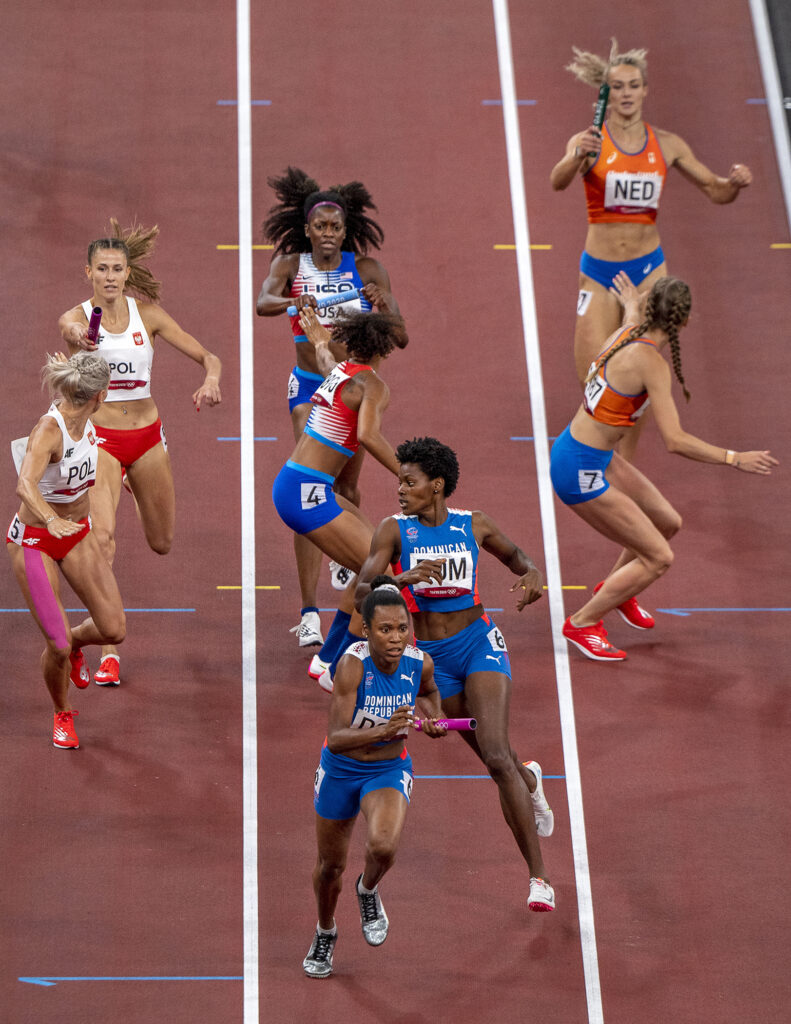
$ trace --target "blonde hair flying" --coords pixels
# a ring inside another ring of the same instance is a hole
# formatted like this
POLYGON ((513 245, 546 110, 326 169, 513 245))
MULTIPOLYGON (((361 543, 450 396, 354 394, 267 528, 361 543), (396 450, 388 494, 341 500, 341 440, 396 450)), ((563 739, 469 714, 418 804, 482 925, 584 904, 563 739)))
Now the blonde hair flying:
POLYGON ((579 81, 598 89, 605 80, 610 69, 619 65, 632 65, 640 70, 644 83, 647 81, 647 49, 632 49, 619 54, 617 40, 612 36, 609 58, 606 59, 590 52, 572 46, 574 58, 564 69, 571 71, 579 81))

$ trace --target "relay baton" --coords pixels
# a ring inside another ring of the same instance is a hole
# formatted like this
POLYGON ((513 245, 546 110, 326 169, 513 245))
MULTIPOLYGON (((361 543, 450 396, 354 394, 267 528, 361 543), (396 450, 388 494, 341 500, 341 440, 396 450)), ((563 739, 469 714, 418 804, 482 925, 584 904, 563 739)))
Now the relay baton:
POLYGON ((100 323, 102 316, 102 308, 97 306, 93 308, 90 319, 88 329, 87 336, 90 341, 95 344, 97 341, 100 323))
MULTIPOLYGON (((594 128, 600 133, 603 125, 609 96, 610 88, 605 81, 600 87, 597 100, 594 111, 593 122, 594 128)), ((587 155, 594 158, 597 154, 595 152, 591 152, 587 155)))
MULTIPOLYGON (((448 730, 463 731, 474 731, 477 727, 477 720, 474 718, 450 718, 448 719, 437 719, 435 724, 448 730)), ((423 720, 419 719, 415 719, 414 726, 417 731, 421 731, 423 727, 423 720)))
MULTIPOLYGON (((360 290, 354 288, 350 290, 325 296, 316 300, 316 305, 319 310, 330 306, 344 303, 355 299, 362 294, 360 290)), ((296 306, 293 305, 288 307, 286 311, 288 316, 296 316, 298 311, 296 306)))

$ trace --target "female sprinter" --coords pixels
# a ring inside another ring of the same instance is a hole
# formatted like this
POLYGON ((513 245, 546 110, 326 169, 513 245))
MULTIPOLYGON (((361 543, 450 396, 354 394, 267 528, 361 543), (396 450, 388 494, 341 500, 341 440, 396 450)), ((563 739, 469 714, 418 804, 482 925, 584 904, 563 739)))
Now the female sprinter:
MULTIPOLYGON (((342 311, 369 311, 375 306, 379 312, 399 313, 387 272, 377 260, 367 255, 369 248, 379 248, 384 237, 380 226, 365 214, 367 209, 376 210, 369 193, 360 182, 352 182, 325 192, 300 169, 288 168, 282 177, 268 179, 279 201, 263 225, 264 237, 275 244, 275 254, 257 300, 258 316, 283 315, 289 306, 315 306, 317 298, 356 289, 363 294, 357 300, 319 310, 319 320, 329 327, 342 311)), ((289 377, 287 395, 295 440, 299 439, 311 409, 311 396, 324 378, 313 350, 296 316, 290 319, 296 350, 296 364, 289 377)), ((301 596, 301 621, 294 629, 301 647, 323 643, 316 594, 321 564, 321 552, 303 536, 295 533, 294 545, 301 596)), ((348 461, 334 488, 355 506, 360 504, 358 484, 363 452, 348 461)), ((340 590, 350 581, 350 574, 342 565, 334 565, 333 585, 340 590)), ((333 347, 339 360, 346 355, 339 344, 333 347)))
POLYGON ((545 872, 538 837, 551 835, 555 820, 543 792, 541 766, 533 760, 522 764, 511 747, 508 735, 511 671, 505 640, 480 603, 477 584, 478 554, 483 547, 520 578, 510 590, 521 589, 518 610, 542 596, 542 575, 527 555, 503 534, 487 514, 448 508, 447 499, 455 490, 460 470, 453 450, 431 437, 402 443, 395 452, 400 465, 398 495, 402 513, 383 520, 373 535, 369 556, 361 570, 356 592, 358 602, 367 596, 372 578, 392 565, 396 585, 407 590, 418 647, 433 658, 443 712, 450 717, 474 717, 478 724, 476 732, 461 733, 497 784, 503 814, 531 873, 528 907, 537 912, 554 910, 554 894, 545 872))
POLYGON ((661 353, 669 346, 675 375, 688 397, 681 370, 679 331, 688 321, 692 301, 688 284, 669 276, 656 281, 647 296, 640 296, 625 273, 618 274, 612 287, 632 320, 616 332, 593 363, 585 383, 584 400, 573 420, 552 446, 550 471, 555 492, 577 515, 604 536, 625 548, 605 581, 595 589, 593 597, 565 621, 562 634, 592 660, 622 661, 627 654, 609 643, 602 621, 604 614, 617 609, 626 622, 638 628, 651 628, 654 624, 634 599, 669 568, 674 557, 668 542, 681 526, 681 517, 648 479, 614 450, 650 402, 660 434, 669 451, 700 462, 725 464, 745 472, 768 475, 777 461, 766 451, 736 452, 709 444, 683 431, 671 393, 671 371, 661 353), (641 321, 635 325, 631 312, 644 307, 641 321))
MULTIPOLYGON (((620 323, 620 308, 609 288, 619 270, 624 270, 639 288, 647 289, 668 272, 656 225, 659 201, 668 169, 674 166, 716 204, 730 204, 753 179, 748 167, 734 163, 725 179, 714 174, 695 157, 688 144, 674 133, 650 126, 643 118, 643 105, 647 92, 646 50, 641 49, 619 54, 615 38, 608 59, 574 48, 575 58, 567 67, 579 80, 598 89, 604 81, 610 85, 608 116, 601 135, 592 127, 571 136, 564 156, 554 167, 549 178, 554 190, 565 190, 579 173, 583 178, 589 225, 580 265, 580 279, 574 342, 577 374, 581 383, 601 346, 601 340, 614 332, 620 323)), ((634 430, 619 451, 629 459, 633 455, 638 433, 634 430)))
MULTIPOLYGON (((221 361, 187 333, 158 304, 161 285, 141 263, 152 252, 159 228, 123 230, 111 219, 112 237, 98 239, 90 243, 85 271, 93 290, 92 298, 66 312, 58 321, 62 336, 72 352, 84 349, 101 353, 110 365, 111 377, 107 401, 96 415, 95 425, 100 447, 96 481, 91 497, 91 514, 97 538, 110 566, 115 554, 115 521, 122 483, 132 492, 148 544, 155 553, 167 554, 172 542, 175 520, 175 491, 163 427, 150 389, 155 335, 203 366, 207 376, 192 398, 198 412, 203 402, 212 407, 220 402, 221 361), (103 309, 98 346, 88 339, 88 325, 92 307, 103 309), (140 293, 147 301, 136 301, 127 291, 140 293)), ((119 656, 113 645, 103 647, 100 666, 93 679, 100 685, 119 685, 119 656)))
MULTIPOLYGON (((327 376, 311 397, 312 410, 292 454, 273 483, 273 503, 282 520, 299 536, 304 536, 329 557, 356 573, 367 556, 373 527, 356 506, 334 490, 335 479, 361 446, 395 475, 399 471, 395 453, 381 433, 381 419, 389 401, 389 389, 376 372, 380 363, 396 347, 404 348, 408 340, 402 318, 395 314, 355 312, 338 318, 331 334, 319 322, 314 309, 305 305, 300 314, 301 326, 314 345, 317 358, 327 376), (350 357, 336 364, 329 349, 332 340, 341 344, 350 357)), ((349 587, 341 598, 338 615, 325 645, 339 646, 360 638, 360 616, 354 612, 354 594, 349 587)), ((314 674, 324 689, 332 690, 332 679, 324 663, 314 674)))
POLYGON ((328 730, 314 784, 318 856, 312 879, 318 908, 318 925, 302 969, 312 978, 329 977, 337 934, 334 914, 341 888, 351 834, 361 809, 368 825, 364 869, 355 886, 360 910, 363 935, 368 944, 379 947, 387 938, 389 923, 377 886, 394 862, 413 786, 412 762, 405 746, 409 728, 413 727, 416 700, 424 716, 421 729, 432 738, 444 736, 447 730, 435 723, 441 711, 431 658, 410 644, 411 626, 405 601, 387 575, 371 580, 371 590, 362 606, 364 640, 350 647, 339 663, 329 714, 328 730))
POLYGON ((95 479, 98 445, 91 418, 106 399, 111 369, 101 356, 81 351, 67 359, 64 355, 50 356, 41 374, 51 393, 60 395, 32 430, 20 468, 17 493, 22 503, 7 532, 7 547, 15 575, 27 603, 48 644, 41 658, 42 673, 54 705, 53 745, 60 748, 79 748, 68 691, 69 679, 82 689, 91 681, 81 650, 87 644, 119 644, 125 636, 125 617, 120 594, 111 569, 90 529, 89 490, 95 479), (59 594, 58 568, 88 610, 89 617, 71 630, 59 594))

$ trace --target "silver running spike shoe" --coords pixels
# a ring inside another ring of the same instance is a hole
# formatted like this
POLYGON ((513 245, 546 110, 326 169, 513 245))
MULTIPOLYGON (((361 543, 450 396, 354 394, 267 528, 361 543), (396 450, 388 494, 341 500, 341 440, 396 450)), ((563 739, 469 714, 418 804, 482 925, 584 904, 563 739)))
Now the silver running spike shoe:
POLYGON ((359 888, 362 878, 362 873, 357 880, 355 888, 357 895, 360 911, 363 936, 369 945, 378 946, 384 942, 388 935, 389 921, 381 901, 377 886, 371 894, 361 894, 359 888))
POLYGON ((332 973, 333 965, 333 953, 337 938, 337 934, 323 934, 316 930, 312 944, 306 957, 303 961, 303 969, 309 977, 318 978, 326 978, 332 973))

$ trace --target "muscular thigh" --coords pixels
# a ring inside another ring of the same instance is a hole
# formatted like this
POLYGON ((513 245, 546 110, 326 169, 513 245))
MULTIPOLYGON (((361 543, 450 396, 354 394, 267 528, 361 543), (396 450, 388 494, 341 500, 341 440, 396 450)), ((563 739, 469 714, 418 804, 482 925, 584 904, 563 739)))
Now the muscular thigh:
POLYGON ((127 476, 138 505, 140 516, 147 534, 151 528, 163 523, 171 527, 175 517, 175 495, 170 458, 163 444, 159 443, 147 451, 129 467, 127 476))
POLYGON ((112 535, 121 488, 121 466, 117 459, 105 452, 99 446, 97 460, 97 468, 95 484, 90 490, 90 509, 93 528, 106 531, 112 535))
POLYGON ((580 383, 584 381, 591 363, 601 351, 607 338, 621 325, 621 307, 616 298, 600 284, 581 273, 579 282, 578 311, 575 325, 574 342, 574 352, 576 372, 580 383))
POLYGON ((72 588, 85 605, 91 617, 101 631, 107 620, 117 621, 118 617, 123 615, 123 605, 119 589, 111 568, 102 555, 96 539, 91 532, 67 554, 60 564, 64 576, 72 588))
POLYGON ((675 509, 654 484, 641 472, 616 452, 607 470, 607 477, 611 484, 634 501, 660 531, 664 533, 666 529, 677 525, 679 517, 675 509))
POLYGON ((666 540, 646 514, 633 499, 619 490, 613 485, 600 497, 568 507, 603 536, 612 541, 631 550, 638 556, 655 557, 666 550, 666 540))
POLYGON ((23 547, 15 545, 6 545, 14 573, 27 605, 44 636, 57 648, 66 648, 71 642, 70 627, 60 599, 58 570, 55 561, 41 552, 29 552, 28 559, 36 557, 36 567, 43 571, 29 573, 25 558, 26 551, 23 547))

